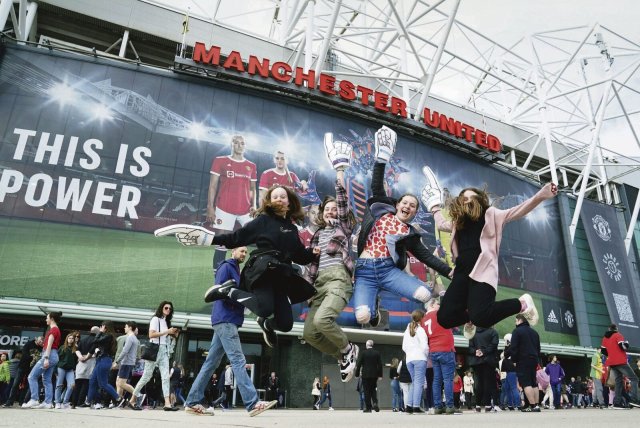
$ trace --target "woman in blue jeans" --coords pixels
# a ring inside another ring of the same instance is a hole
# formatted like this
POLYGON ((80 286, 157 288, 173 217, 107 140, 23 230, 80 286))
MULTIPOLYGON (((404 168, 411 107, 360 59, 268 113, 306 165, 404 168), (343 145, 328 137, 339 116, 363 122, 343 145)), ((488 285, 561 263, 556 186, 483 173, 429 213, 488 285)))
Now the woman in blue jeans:
POLYGON ((359 257, 356 261, 353 301, 357 321, 361 324, 368 323, 376 327, 379 321, 377 305, 377 297, 380 290, 386 290, 394 294, 419 302, 425 303, 430 299, 433 290, 420 280, 403 271, 407 264, 407 250, 420 261, 443 275, 448 276, 451 272, 451 268, 432 254, 421 242, 421 236, 410 223, 414 218, 419 207, 418 197, 411 194, 404 194, 397 200, 386 195, 384 184, 385 168, 394 152, 397 138, 395 132, 384 126, 375 133, 375 158, 371 186, 372 196, 367 201, 367 210, 363 219, 357 245, 359 257))
POLYGON ((52 408, 53 395, 52 374, 58 363, 58 350, 61 340, 61 333, 58 324, 62 316, 62 312, 49 312, 46 317, 46 322, 49 328, 45 336, 43 344, 43 351, 40 359, 33 367, 28 377, 29 387, 31 398, 27 403, 23 404, 23 408, 52 408), (41 403, 38 402, 39 385, 37 380, 42 377, 45 393, 45 400, 41 403))
POLYGON ((93 408, 98 409, 104 406, 97 402, 99 398, 98 391, 99 388, 104 390, 113 400, 117 407, 121 406, 123 399, 118 394, 116 390, 109 382, 109 374, 112 367, 113 360, 116 350, 116 344, 114 327, 112 321, 103 321, 100 330, 94 341, 94 348, 97 349, 96 356, 96 364, 89 381, 88 401, 94 404, 93 408))
POLYGON ((76 343, 76 333, 72 332, 65 337, 64 345, 60 348, 59 355, 59 362, 57 366, 57 376, 55 398, 56 408, 71 408, 69 403, 75 383, 75 369, 78 359, 76 352, 77 348, 76 343), (62 396, 66 380, 66 388, 64 398, 62 396))
POLYGON ((421 321, 424 315, 423 310, 414 310, 411 315, 411 321, 408 325, 404 333, 402 346, 403 350, 406 354, 406 362, 412 379, 412 383, 409 390, 409 397, 405 397, 405 408, 407 413, 424 413, 420 408, 426 377, 427 360, 429 351, 427 335, 421 325, 421 321))

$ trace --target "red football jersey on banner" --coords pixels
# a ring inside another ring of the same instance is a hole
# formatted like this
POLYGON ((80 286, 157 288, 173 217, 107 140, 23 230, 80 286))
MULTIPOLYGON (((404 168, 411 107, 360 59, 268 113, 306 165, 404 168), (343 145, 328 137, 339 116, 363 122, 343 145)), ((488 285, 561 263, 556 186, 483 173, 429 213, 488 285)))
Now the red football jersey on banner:
POLYGON ((429 352, 455 352, 453 334, 452 330, 443 328, 437 321, 437 311, 434 310, 426 313, 421 322, 421 324, 427 334, 429 345, 429 352))
POLYGON ((236 215, 243 215, 248 214, 252 205, 250 190, 251 181, 257 181, 257 176, 256 165, 251 161, 244 159, 241 161, 235 160, 228 156, 223 156, 214 158, 211 169, 211 174, 219 175, 219 182, 215 206, 228 213, 236 215))
POLYGON ((260 179, 259 184, 259 189, 268 189, 274 185, 286 186, 291 188, 295 188, 299 185, 300 181, 298 177, 295 173, 291 171, 287 174, 281 174, 277 173, 276 169, 272 168, 263 172, 260 179))

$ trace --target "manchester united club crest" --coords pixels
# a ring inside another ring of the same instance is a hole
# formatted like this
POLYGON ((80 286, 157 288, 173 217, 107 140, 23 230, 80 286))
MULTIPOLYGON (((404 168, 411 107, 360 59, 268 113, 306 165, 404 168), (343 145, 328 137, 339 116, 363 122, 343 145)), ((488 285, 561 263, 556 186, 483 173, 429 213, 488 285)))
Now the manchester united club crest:
POLYGON ((608 223, 602 216, 598 214, 592 218, 593 226, 598 236, 604 241, 609 241, 611 238, 611 230, 608 223))

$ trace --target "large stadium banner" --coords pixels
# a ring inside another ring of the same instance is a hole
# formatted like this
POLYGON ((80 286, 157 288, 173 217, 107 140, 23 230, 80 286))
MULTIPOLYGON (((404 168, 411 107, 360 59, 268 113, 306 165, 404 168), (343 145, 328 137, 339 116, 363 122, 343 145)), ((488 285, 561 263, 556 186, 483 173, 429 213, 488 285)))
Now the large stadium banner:
MULTIPOLYGON (((161 299, 172 300, 178 311, 209 313, 210 307, 202 302, 202 293, 212 283, 212 248, 181 248, 172 238, 153 238, 153 230, 174 223, 194 223, 219 231, 233 230, 246 221, 260 190, 280 182, 294 187, 311 218, 323 196, 334 193, 335 173, 324 156, 323 135, 328 132, 353 146, 354 159, 347 173, 347 189, 352 210, 361 219, 370 193, 374 133, 381 125, 299 104, 285 103, 268 94, 244 92, 238 88, 166 71, 144 70, 114 62, 58 55, 44 50, 8 47, 0 65, 0 288, 4 296, 153 309, 161 299)), ((522 220, 506 225, 500 256, 500 297, 516 297, 527 290, 536 296, 567 303, 572 300, 556 202, 551 199, 522 220)), ((426 164, 433 169, 446 191, 455 196, 465 186, 489 186, 496 207, 511 208, 535 194, 537 187, 470 157, 463 157, 429 141, 421 141, 400 133, 397 151, 387 168, 386 186, 390 194, 419 193, 425 183, 421 170, 426 164)), ((382 307, 390 320, 384 328, 402 331, 418 303, 382 293, 382 307)), ((421 209, 415 220, 428 247, 448 251, 450 237, 435 233, 432 215, 421 209)), ((353 308, 349 304, 338 321, 344 325, 356 326, 353 308)), ((423 265, 412 259, 411 272, 424 280, 432 279, 423 265)), ((313 225, 301 225, 301 239, 309 239, 313 225)), ((302 305, 296 308, 296 319, 303 322, 307 309, 302 305)))
POLYGON ((585 200, 582 207, 580 215, 587 237, 607 307, 613 323, 617 324, 620 331, 630 343, 640 343, 640 315, 633 291, 633 287, 629 262, 619 228, 615 207, 608 206, 585 200))

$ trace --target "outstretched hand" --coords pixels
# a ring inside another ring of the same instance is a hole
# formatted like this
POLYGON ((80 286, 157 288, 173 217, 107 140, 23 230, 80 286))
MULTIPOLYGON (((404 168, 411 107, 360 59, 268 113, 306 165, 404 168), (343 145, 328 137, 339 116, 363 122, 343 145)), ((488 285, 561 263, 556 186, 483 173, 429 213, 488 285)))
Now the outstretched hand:
POLYGON ((545 200, 550 199, 558 195, 558 186, 554 183, 547 183, 542 189, 542 194, 545 200))

